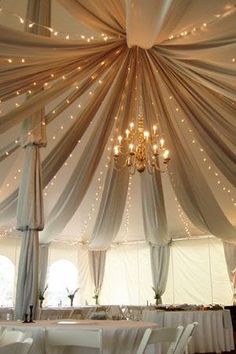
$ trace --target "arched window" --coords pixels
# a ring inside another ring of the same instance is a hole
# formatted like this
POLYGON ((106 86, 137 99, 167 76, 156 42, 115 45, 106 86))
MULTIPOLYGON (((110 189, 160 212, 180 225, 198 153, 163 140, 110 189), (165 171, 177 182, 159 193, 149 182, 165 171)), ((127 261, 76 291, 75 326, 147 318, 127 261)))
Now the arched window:
MULTIPOLYGON (((68 295, 67 289, 72 293, 78 286, 78 279, 77 270, 73 263, 64 259, 62 259, 55 262, 49 267, 48 280, 48 290, 46 295, 47 297, 47 306, 70 306, 70 301, 68 295)), ((74 304, 78 303, 77 302, 77 295, 74 300, 74 304)))
POLYGON ((9 307, 13 307, 14 289, 14 285, 15 267, 12 261, 7 257, 0 255, 0 306, 9 307))

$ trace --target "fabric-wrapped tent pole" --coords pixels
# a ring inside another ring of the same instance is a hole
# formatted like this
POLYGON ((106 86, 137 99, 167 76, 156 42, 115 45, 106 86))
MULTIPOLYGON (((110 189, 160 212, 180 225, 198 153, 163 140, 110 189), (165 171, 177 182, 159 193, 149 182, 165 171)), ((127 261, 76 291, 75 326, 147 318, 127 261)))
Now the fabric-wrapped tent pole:
POLYGON ((155 296, 161 303, 161 297, 165 291, 169 267, 170 249, 170 237, 168 233, 166 216, 163 192, 160 172, 155 172, 155 175, 147 175, 142 176, 141 184, 142 192, 142 204, 144 223, 144 228, 146 240, 150 242, 150 257, 152 274, 153 284, 153 289, 155 289, 155 296))
MULTIPOLYGON (((23 135, 22 144, 25 150, 25 159, 21 183, 18 196, 17 217, 17 229, 24 233, 22 242, 17 283, 15 313, 16 319, 21 319, 29 309, 29 305, 33 305, 33 317, 36 317, 38 290, 38 273, 39 251, 38 231, 44 228, 43 206, 42 185, 42 180, 40 154, 40 147, 46 145, 46 139, 44 119, 44 110, 42 109, 31 116, 24 121, 22 131, 23 135)), ((28 1, 27 18, 38 23, 49 26, 50 24, 50 0, 44 1, 35 1, 28 1)), ((45 34, 43 30, 39 27, 36 33, 45 34)))
POLYGON ((158 302, 159 299, 159 303, 162 303, 161 297, 164 293, 165 292, 168 274, 169 266, 170 252, 170 248, 169 244, 165 245, 150 245, 150 254, 151 266, 153 283, 153 287, 155 290, 155 297, 158 302))
MULTIPOLYGON (((169 266, 170 250, 170 243, 171 239, 168 230, 166 212, 162 182, 161 173, 159 170, 150 175, 147 171, 142 175, 141 182, 142 204, 144 229, 146 241, 149 242, 150 250, 150 258, 153 284, 153 288, 155 291, 155 298, 157 303, 162 303, 161 297, 165 292, 169 266)), ((142 64, 140 75, 142 77, 141 82, 142 101, 143 101, 145 121, 149 130, 155 124, 159 125, 158 118, 148 95, 148 88, 149 84, 145 75, 145 63, 142 49, 139 50, 140 56, 140 61, 142 64)))
POLYGON ((90 272, 93 284, 94 284, 94 297, 96 301, 96 304, 98 304, 98 300, 100 293, 103 281, 105 269, 106 253, 106 251, 89 251, 89 262, 90 272))

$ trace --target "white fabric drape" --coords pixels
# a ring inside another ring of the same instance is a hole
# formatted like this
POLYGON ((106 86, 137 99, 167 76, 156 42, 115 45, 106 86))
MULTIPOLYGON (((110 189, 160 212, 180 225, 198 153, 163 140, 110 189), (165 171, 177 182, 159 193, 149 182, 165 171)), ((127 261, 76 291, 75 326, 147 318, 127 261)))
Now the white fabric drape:
POLYGON ((23 170, 22 179, 20 187, 18 199, 17 216, 17 229, 23 231, 30 229, 38 230, 42 230, 44 225, 43 208, 42 183, 41 166, 39 146, 35 145, 28 145, 24 148, 25 150, 25 161, 23 170))
POLYGON ((153 46, 158 35, 163 26, 163 21, 164 21, 170 6, 172 2, 172 0, 163 1, 149 0, 148 7, 145 0, 140 0, 136 1, 128 0, 126 3, 126 19, 127 41, 128 47, 136 46, 136 45, 142 48, 147 49, 153 46))
MULTIPOLYGON (((69 131, 64 134, 57 144, 42 163, 43 187, 44 188, 58 171, 65 161, 69 156, 91 122, 106 94, 107 93, 115 74, 115 68, 114 71, 110 71, 108 75, 104 77, 103 84, 101 90, 97 90, 92 101, 82 113, 78 114, 77 118, 69 131)), ((9 195, 0 205, 0 220, 4 222, 13 218, 16 212, 18 189, 9 195)), ((82 89, 80 90, 80 95, 90 86, 86 85, 82 85, 82 89)), ((45 120, 51 121, 51 117, 56 115, 52 114, 45 115, 45 120)), ((107 61, 107 65, 113 64, 112 63, 113 56, 111 59, 107 61)), ((104 73, 105 72, 98 69, 96 75, 104 73)), ((90 77, 89 82, 91 83, 92 79, 90 77)), ((69 106, 65 102, 63 105, 69 106)), ((119 62, 117 64, 119 67, 119 62)), ((69 97, 70 101, 71 97, 69 97)))
POLYGON ((155 245, 150 245, 150 250, 151 268, 152 272, 153 288, 155 288, 155 292, 159 294, 161 296, 164 294, 166 287, 167 280, 169 267, 170 251, 170 246, 168 245, 157 246, 155 245))
MULTIPOLYGON (((117 97, 113 96, 111 100, 107 104, 106 111, 103 106, 103 110, 102 121, 99 120, 94 129, 92 134, 80 159, 65 189, 61 195, 57 203, 49 216, 49 225, 45 230, 41 239, 48 241, 57 233, 58 233, 62 230, 73 215, 82 200, 92 178, 95 170, 99 162, 112 128, 113 124, 111 117, 117 111, 117 97)), ((119 77, 115 82, 115 86, 119 91, 121 96, 125 80, 126 71, 124 70, 125 66, 123 64, 119 77)), ((113 79, 116 75, 116 71, 114 71, 113 79)))
MULTIPOLYGON (((183 144, 184 137, 173 118, 174 113, 164 99, 164 94, 166 94, 166 89, 162 81, 158 80, 154 72, 154 68, 150 66, 145 78, 150 84, 150 94, 154 103, 153 108, 158 107, 157 114, 160 113, 160 122, 165 132, 169 146, 173 156, 169 169, 175 179, 174 188, 182 207, 193 223, 201 229, 206 230, 220 238, 231 242, 235 242, 235 228, 229 222, 220 208, 203 175, 198 167, 197 163, 193 154, 186 144, 183 144), (192 176, 197 176, 197 178, 192 178, 192 176)), ((161 67, 157 68, 165 75, 161 67)))
POLYGON ((231 243, 223 242, 224 252, 226 262, 227 266, 228 276, 229 274, 229 279, 231 283, 233 294, 235 297, 236 293, 236 245, 231 243))
POLYGON ((34 315, 36 312, 37 297, 38 287, 38 246, 39 248, 38 239, 38 231, 30 229, 24 232, 24 236, 22 237, 21 250, 19 262, 17 284, 16 292, 15 309, 15 315, 16 319, 22 319, 25 313, 29 313, 29 305, 34 305, 34 315))
MULTIPOLYGON (((0 63, 2 68, 0 76, 0 96, 3 101, 14 97, 18 89, 22 94, 31 89, 32 81, 37 80, 38 90, 19 107, 1 116, 0 123, 0 133, 2 134, 53 101, 55 98, 73 88, 72 101, 84 93, 96 76, 100 67, 99 75, 107 75, 111 81, 120 80, 120 85, 109 85, 104 79, 105 91, 101 85, 97 93, 99 98, 95 105, 83 115, 83 124, 75 123, 62 139, 62 145, 58 144, 44 161, 45 174, 44 187, 60 168, 68 155, 75 146, 77 141, 83 134, 107 95, 111 95, 109 113, 105 114, 108 126, 107 130, 98 129, 99 135, 87 156, 92 172, 84 167, 85 159, 81 159, 70 182, 72 186, 67 185, 50 213, 48 227, 42 241, 47 242, 64 228, 81 202, 91 180, 113 128, 122 130, 130 119, 116 112, 129 112, 127 106, 133 108, 136 94, 133 81, 125 80, 124 76, 133 70, 134 78, 142 73, 142 79, 144 108, 149 129, 153 123, 157 123, 161 134, 165 134, 172 157, 169 167, 172 182, 180 204, 195 226, 229 242, 235 243, 235 228, 224 214, 199 166, 185 133, 178 120, 176 106, 181 113, 183 121, 187 122, 188 127, 202 146, 204 152, 226 178, 229 185, 235 185, 235 139, 236 131, 234 115, 236 69, 234 56, 236 41, 235 16, 236 12, 235 7, 226 6, 226 1, 222 1, 206 6, 204 1, 190 2, 183 0, 154 1, 146 2, 140 0, 136 2, 89 0, 66 1, 60 0, 62 5, 85 25, 93 27, 100 38, 90 43, 81 40, 69 41, 23 33, 0 26, 0 63), (122 100, 124 88, 126 92, 131 92, 128 99, 122 100), (139 56, 135 56, 134 45, 144 48, 139 50, 139 56), (107 36, 107 42, 100 39, 101 32, 107 36), (74 191, 83 189, 79 197, 74 191), (55 74, 55 79, 49 75, 52 69, 55 74), (47 80, 48 89, 41 89, 47 80), (116 125, 112 124, 113 118, 117 115, 116 125), (82 171, 79 176, 76 181, 76 171, 82 171), (24 66, 19 59, 26 57, 24 66), (74 90, 79 85, 79 96, 74 90), (71 132, 76 125, 78 131, 71 132), (87 182, 84 174, 88 173, 87 182), (93 151, 99 146, 98 152, 93 151), (68 140, 73 136, 73 141, 68 140)), ((117 183, 116 172, 107 176, 99 214, 101 218, 96 224, 92 237, 93 247, 106 248, 116 235, 124 204, 126 184, 121 187, 122 182, 117 183), (118 190, 122 190, 122 197, 116 213, 117 223, 109 227, 109 236, 105 233, 112 211, 107 206, 115 206, 118 190)), ((17 192, 13 192, 0 205, 1 217, 4 221, 15 213, 17 192)), ((47 118, 47 124, 59 117, 50 112, 47 118)), ((160 236, 160 219, 164 220, 164 213, 158 220, 158 239, 160 236)), ((59 106, 61 113, 66 108, 65 102, 61 102, 59 106)), ((81 120, 79 114, 75 120, 81 120)))
POLYGON ((125 205, 128 185, 129 178, 128 171, 117 171, 114 169, 112 169, 108 172, 105 184, 106 191, 103 191, 102 199, 95 225, 91 243, 90 244, 91 249, 104 249, 108 248, 118 232, 121 223, 125 205))
POLYGON ((106 259, 106 251, 89 251, 89 264, 90 272, 94 288, 95 293, 99 294, 101 290, 104 276, 106 259))
POLYGON ((170 237, 168 231, 166 215, 162 185, 161 177, 159 172, 155 172, 152 176, 146 173, 142 176, 141 181, 142 203, 143 216, 145 236, 147 241, 155 245, 164 245, 170 242, 170 237))
MULTIPOLYGON (((24 314, 28 312, 29 305, 33 305, 33 316, 36 316, 36 311, 38 296, 38 266, 39 256, 38 231, 42 230, 44 226, 43 207, 42 184, 40 152, 40 147, 46 145, 45 129, 43 124, 44 110, 41 110, 29 118, 24 121, 22 132, 23 137, 22 144, 25 150, 25 160, 20 188, 19 190, 17 210, 17 228, 24 232, 22 248, 19 263, 19 269, 17 282, 16 301, 15 312, 16 310, 16 318, 23 318, 24 314)), ((43 21, 42 24, 50 25, 50 0, 42 2, 32 1, 28 3, 27 16, 31 19, 37 22, 43 21)), ((37 33, 42 34, 43 31, 37 30, 37 33)))
POLYGON ((48 264, 48 253, 49 245, 48 243, 46 244, 40 244, 39 247, 39 290, 42 291, 45 289, 47 276, 48 264))
POLYGON ((125 5, 124 0, 110 0, 106 2, 94 0, 81 0, 77 1, 71 0, 58 0, 59 3, 64 6, 67 11, 85 25, 102 33, 104 32, 107 34, 114 36, 120 36, 125 35, 125 5))
POLYGON ((162 186, 160 173, 158 172, 150 176, 147 172, 141 179, 142 199, 142 206, 144 222, 144 230, 146 239, 150 244, 150 258, 152 274, 153 286, 155 293, 159 295, 161 302, 161 297, 165 292, 169 267, 170 251, 170 237, 168 233, 164 199, 162 186))

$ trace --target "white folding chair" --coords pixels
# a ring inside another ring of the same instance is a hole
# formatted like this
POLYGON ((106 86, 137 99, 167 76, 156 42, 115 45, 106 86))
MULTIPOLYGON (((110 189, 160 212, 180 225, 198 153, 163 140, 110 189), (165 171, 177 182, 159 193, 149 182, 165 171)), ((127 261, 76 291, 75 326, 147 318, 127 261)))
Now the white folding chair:
POLYGON ((65 329, 67 328, 60 329, 54 328, 50 328, 46 330, 46 343, 52 346, 78 346, 90 348, 95 348, 99 350, 99 353, 102 353, 102 329, 94 330, 80 329, 76 328, 76 329, 71 328, 65 329))
POLYGON ((194 322, 192 323, 187 325, 184 330, 175 348, 174 353, 175 354, 181 354, 188 353, 188 346, 193 336, 194 332, 198 325, 198 322, 194 322))
POLYGON ((136 354, 143 354, 147 346, 151 344, 164 343, 168 343, 168 345, 167 354, 173 353, 173 349, 178 341, 180 337, 183 332, 183 326, 180 326, 176 328, 163 328, 153 329, 147 328, 145 331, 142 339, 136 354))
POLYGON ((22 341, 14 342, 6 344, 1 344, 0 347, 0 354, 28 354, 31 347, 33 343, 33 339, 31 338, 27 338, 22 341))

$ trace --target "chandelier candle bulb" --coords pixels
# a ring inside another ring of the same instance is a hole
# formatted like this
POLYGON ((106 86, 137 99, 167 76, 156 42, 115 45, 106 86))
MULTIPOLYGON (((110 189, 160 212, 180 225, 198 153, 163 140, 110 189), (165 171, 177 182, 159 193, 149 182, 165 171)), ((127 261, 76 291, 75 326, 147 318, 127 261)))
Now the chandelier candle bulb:
MULTIPOLYGON (((165 150, 163 153, 163 157, 165 160, 166 161, 170 160, 169 159, 169 150, 165 150)), ((166 162, 165 161, 165 163, 166 163, 166 162)))
POLYGON ((129 147, 130 155, 134 155, 134 144, 130 143, 132 144, 129 144, 129 147))
POLYGON ((158 148, 157 144, 154 144, 153 147, 153 151, 154 155, 158 155, 158 148))
POLYGON ((148 140, 149 139, 149 135, 150 135, 148 131, 144 131, 144 136, 145 140, 148 140))
POLYGON ((114 147, 114 156, 119 156, 119 146, 117 145, 115 146, 114 147))
POLYGON ((153 127, 153 132, 155 136, 157 132, 157 126, 155 124, 153 127))
POLYGON ((160 141, 160 146, 163 150, 164 144, 165 142, 163 138, 161 138, 160 141))
POLYGON ((125 134, 126 132, 126 137, 128 140, 130 132, 129 129, 126 129, 125 134))
POLYGON ((122 136, 118 136, 118 143, 121 144, 122 140, 122 136))
POLYGON ((130 125, 129 125, 131 130, 133 130, 134 126, 134 123, 132 122, 131 121, 130 125))

